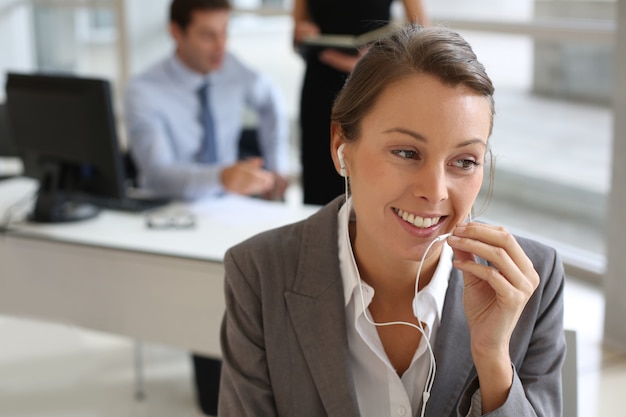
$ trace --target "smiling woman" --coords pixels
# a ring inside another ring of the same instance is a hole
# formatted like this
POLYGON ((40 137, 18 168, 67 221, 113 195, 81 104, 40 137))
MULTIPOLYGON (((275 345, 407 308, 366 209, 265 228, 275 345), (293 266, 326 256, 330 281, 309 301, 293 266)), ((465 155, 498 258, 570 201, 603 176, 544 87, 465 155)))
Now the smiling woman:
POLYGON ((264 233, 230 249, 225 256, 227 309, 222 326, 223 367, 219 416, 388 416, 400 414, 428 416, 544 416, 561 415, 560 369, 566 352, 563 334, 563 268, 557 252, 541 244, 514 236, 502 227, 467 220, 481 186, 494 116, 493 85, 465 39, 450 30, 410 25, 375 43, 357 64, 337 98, 332 113, 330 150, 337 172, 344 178, 346 193, 303 222, 264 233))
MULTIPOLYGON (((361 122, 359 140, 346 140, 355 133, 343 131, 339 122, 333 123, 333 143, 335 147, 345 142, 344 156, 353 196, 353 206, 358 219, 355 244, 357 256, 372 263, 371 267, 390 271, 397 268, 396 257, 388 255, 406 252, 403 258, 408 261, 418 259, 427 244, 439 234, 448 232, 466 219, 482 184, 484 159, 490 127, 490 111, 488 99, 464 86, 448 86, 432 75, 415 74, 404 77, 383 90, 361 122), (367 236, 379 236, 372 247, 367 236)), ((433 251, 425 268, 432 276, 440 251, 433 251)), ((411 282, 416 275, 409 273, 407 279, 411 282)), ((341 98, 336 105, 341 106, 341 98)))

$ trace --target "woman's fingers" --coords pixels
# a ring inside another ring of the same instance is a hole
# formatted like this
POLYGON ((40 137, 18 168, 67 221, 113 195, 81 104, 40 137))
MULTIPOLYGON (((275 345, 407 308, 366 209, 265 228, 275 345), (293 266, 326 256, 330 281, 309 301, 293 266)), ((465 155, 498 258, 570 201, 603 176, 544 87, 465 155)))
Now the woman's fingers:
POLYGON ((527 293, 532 293, 539 283, 539 277, 530 261, 513 236, 503 227, 487 225, 480 223, 470 223, 456 227, 453 236, 447 240, 455 251, 457 260, 465 264, 464 269, 480 277, 489 278, 495 282, 501 277, 505 278, 511 285, 527 293), (478 265, 469 258, 467 254, 471 254, 486 260, 493 266, 478 265), (496 274, 492 271, 495 267, 496 274))

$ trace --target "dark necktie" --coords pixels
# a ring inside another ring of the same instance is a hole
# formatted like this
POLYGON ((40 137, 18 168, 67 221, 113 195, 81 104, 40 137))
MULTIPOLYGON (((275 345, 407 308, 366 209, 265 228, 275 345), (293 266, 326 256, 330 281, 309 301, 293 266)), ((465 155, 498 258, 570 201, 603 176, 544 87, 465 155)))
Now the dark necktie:
POLYGON ((201 107, 200 115, 203 132, 201 144, 199 151, 196 157, 197 161, 203 163, 213 163, 217 162, 217 150, 215 132, 215 126, 211 109, 209 97, 209 84, 205 83, 198 91, 201 107))

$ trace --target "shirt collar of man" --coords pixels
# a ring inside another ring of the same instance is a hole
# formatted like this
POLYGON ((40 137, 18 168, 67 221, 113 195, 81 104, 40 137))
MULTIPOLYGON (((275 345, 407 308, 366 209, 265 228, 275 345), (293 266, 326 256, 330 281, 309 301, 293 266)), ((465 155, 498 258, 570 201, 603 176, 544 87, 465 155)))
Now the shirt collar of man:
POLYGON ((169 62, 169 69, 179 82, 183 88, 196 91, 206 83, 210 84, 212 79, 216 76, 214 72, 203 75, 190 69, 180 59, 176 53, 173 53, 169 62))
MULTIPOLYGON (((448 244, 444 242, 438 265, 429 284, 420 291, 414 301, 419 318, 431 328, 440 322, 450 274, 452 270, 452 250, 448 244)), ((345 307, 348 306, 352 297, 360 297, 358 283, 360 279, 349 236, 348 223, 356 218, 352 206, 351 197, 339 210, 338 217, 339 230, 338 237, 340 270, 343 282, 345 307), (350 221, 346 219, 350 213, 350 221)))

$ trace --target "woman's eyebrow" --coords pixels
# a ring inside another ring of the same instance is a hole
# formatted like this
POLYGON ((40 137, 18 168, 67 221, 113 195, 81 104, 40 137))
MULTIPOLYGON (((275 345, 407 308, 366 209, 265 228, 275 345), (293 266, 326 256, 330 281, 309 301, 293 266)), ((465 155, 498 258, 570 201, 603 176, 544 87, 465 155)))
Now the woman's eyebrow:
POLYGON ((477 138, 475 139, 471 139, 463 142, 456 146, 459 148, 472 145, 475 144, 480 144, 484 146, 482 147, 487 147, 487 143, 481 139, 477 138))
MULTIPOLYGON (((400 133, 405 134, 419 141, 424 142, 428 142, 427 138, 417 132, 408 129, 397 127, 398 128, 393 128, 383 131, 383 133, 400 133)), ((485 141, 479 138, 471 139, 460 143, 457 147, 459 148, 472 145, 477 143, 483 145, 485 148, 487 145, 485 141)))
POLYGON ((383 133, 401 133, 410 136, 419 141, 426 142, 428 141, 425 137, 418 133, 411 130, 399 127, 395 127, 397 128, 386 129, 388 130, 383 131, 383 133))

